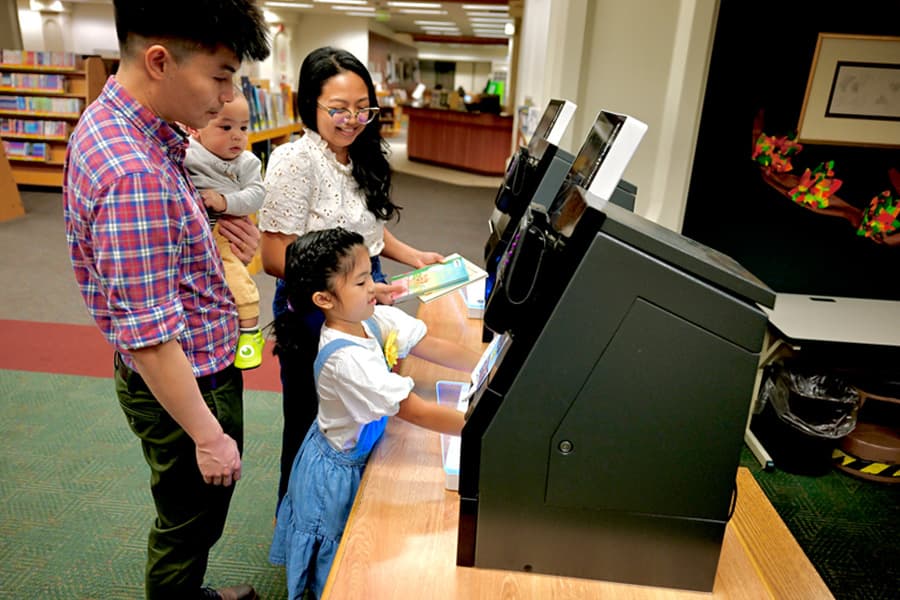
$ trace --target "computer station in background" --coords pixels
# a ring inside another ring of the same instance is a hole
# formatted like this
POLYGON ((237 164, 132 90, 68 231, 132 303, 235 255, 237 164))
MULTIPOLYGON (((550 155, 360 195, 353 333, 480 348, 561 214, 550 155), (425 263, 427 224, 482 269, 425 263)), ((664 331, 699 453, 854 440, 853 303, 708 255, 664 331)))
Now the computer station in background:
POLYGON ((546 206, 535 199, 521 219, 500 262, 484 315, 485 325, 502 338, 495 366, 471 398, 461 439, 459 482, 460 506, 457 553, 458 565, 515 570, 711 592, 725 530, 734 506, 735 480, 752 389, 767 319, 758 305, 773 306, 775 293, 730 258, 611 203, 626 165, 647 127, 635 118, 602 110, 565 181, 546 206))

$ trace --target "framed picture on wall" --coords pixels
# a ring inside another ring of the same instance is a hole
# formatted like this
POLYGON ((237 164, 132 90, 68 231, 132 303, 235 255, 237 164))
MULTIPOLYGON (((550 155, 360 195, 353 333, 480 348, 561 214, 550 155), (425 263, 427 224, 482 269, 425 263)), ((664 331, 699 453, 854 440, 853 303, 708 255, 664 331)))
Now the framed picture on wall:
POLYGON ((886 147, 900 147, 900 37, 819 33, 798 126, 798 140, 805 143, 886 147))

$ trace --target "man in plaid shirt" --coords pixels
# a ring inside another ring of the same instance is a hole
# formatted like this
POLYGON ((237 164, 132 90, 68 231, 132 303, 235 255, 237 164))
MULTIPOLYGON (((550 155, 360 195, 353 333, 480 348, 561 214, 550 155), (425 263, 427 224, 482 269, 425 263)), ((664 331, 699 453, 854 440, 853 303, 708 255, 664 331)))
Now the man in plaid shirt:
MULTIPOLYGON (((233 96, 232 78, 244 59, 263 60, 269 53, 267 26, 254 0, 193 0, 114 0, 121 59, 118 72, 108 80, 100 96, 84 112, 69 141, 63 193, 67 239, 75 275, 89 311, 116 351, 116 391, 129 425, 140 440, 151 472, 151 490, 157 512, 149 537, 145 587, 147 598, 257 598, 253 588, 246 584, 217 590, 203 586, 209 552, 223 530, 235 482, 240 478, 243 417, 241 372, 233 367, 238 328, 237 311, 224 279, 221 260, 210 232, 203 202, 184 171, 185 138, 175 122, 202 129, 233 96)), ((258 233, 246 223, 230 221, 228 227, 235 252, 249 261, 258 243, 258 233)))

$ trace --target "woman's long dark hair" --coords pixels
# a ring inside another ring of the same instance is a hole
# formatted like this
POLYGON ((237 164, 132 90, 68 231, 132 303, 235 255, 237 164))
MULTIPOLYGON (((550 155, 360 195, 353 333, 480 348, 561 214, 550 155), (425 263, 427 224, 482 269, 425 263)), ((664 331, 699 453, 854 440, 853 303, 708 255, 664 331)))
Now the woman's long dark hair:
MULTIPOLYGON (((284 280, 290 309, 275 320, 276 353, 284 351, 312 350, 304 345, 310 341, 310 333, 314 334, 313 339, 318 340, 318 331, 310 332, 310 314, 321 310, 311 302, 315 292, 326 291, 334 292, 334 278, 349 273, 353 266, 347 258, 352 257, 354 247, 358 245, 364 246, 364 238, 359 234, 339 227, 325 230, 312 231, 302 235, 288 245, 285 252, 285 265, 284 280)), ((312 323, 319 324, 321 319, 312 319, 312 323)))
MULTIPOLYGON (((367 199, 367 208, 379 219, 386 221, 399 216, 400 207, 393 204, 390 198, 391 186, 391 171, 387 156, 390 148, 380 134, 380 120, 377 114, 372 123, 365 127, 348 149, 352 164, 352 174, 367 199)), ((310 52, 303 61, 299 73, 297 102, 297 111, 305 127, 317 132, 317 104, 325 82, 332 77, 347 71, 354 73, 363 80, 368 90, 370 107, 377 107, 378 103, 374 85, 368 70, 357 58, 347 51, 331 47, 323 47, 310 52)))

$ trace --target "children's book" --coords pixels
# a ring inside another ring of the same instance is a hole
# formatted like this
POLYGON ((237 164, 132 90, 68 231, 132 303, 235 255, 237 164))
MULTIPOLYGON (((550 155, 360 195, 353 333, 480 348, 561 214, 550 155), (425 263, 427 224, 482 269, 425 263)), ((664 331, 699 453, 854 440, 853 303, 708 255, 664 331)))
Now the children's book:
POLYGON ((443 287, 454 285, 467 280, 468 276, 463 259, 459 256, 449 259, 444 262, 432 264, 391 278, 390 284, 402 286, 402 290, 394 294, 394 301, 397 302, 437 290, 443 287))
POLYGON ((424 304, 487 276, 485 271, 458 254, 454 253, 446 257, 444 262, 432 264, 413 271, 392 277, 390 281, 392 285, 401 284, 404 290, 394 295, 394 302, 400 302, 417 296, 424 304))

